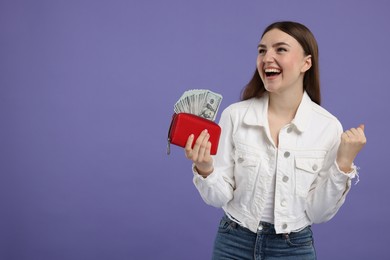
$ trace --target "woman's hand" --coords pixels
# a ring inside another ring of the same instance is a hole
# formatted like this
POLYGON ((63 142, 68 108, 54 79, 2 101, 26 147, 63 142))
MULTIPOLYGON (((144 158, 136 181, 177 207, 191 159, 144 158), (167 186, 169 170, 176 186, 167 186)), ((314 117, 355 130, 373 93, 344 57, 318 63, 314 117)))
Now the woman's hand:
POLYGON ((192 145, 194 140, 194 134, 190 135, 187 141, 185 148, 185 154, 187 158, 193 161, 199 174, 205 177, 212 173, 213 169, 213 160, 210 154, 211 144, 212 143, 208 141, 210 136, 207 130, 203 130, 195 142, 195 143, 192 149, 192 145))
POLYGON ((366 138, 364 132, 364 125, 359 125, 359 128, 352 128, 344 132, 341 137, 341 141, 340 145, 338 149, 337 158, 336 160, 339 167, 343 172, 348 173, 353 169, 351 167, 354 160, 357 155, 366 143, 366 138))

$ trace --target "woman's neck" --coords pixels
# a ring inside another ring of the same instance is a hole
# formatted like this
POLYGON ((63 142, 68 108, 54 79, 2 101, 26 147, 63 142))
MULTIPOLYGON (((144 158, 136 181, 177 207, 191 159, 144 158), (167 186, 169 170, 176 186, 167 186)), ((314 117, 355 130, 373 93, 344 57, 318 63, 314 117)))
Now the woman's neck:
POLYGON ((268 109, 271 114, 278 116, 293 119, 300 104, 303 96, 303 92, 297 92, 293 93, 289 92, 291 93, 284 93, 280 94, 276 93, 269 93, 269 102, 268 109))

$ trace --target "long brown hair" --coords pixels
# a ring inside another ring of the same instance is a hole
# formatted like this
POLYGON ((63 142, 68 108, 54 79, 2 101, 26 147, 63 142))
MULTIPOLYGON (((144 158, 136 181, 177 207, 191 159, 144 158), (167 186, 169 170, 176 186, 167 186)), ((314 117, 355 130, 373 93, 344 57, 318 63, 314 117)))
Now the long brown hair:
MULTIPOLYGON (((321 101, 319 73, 319 63, 318 65, 319 57, 318 46, 314 36, 308 28, 300 23, 288 21, 282 21, 280 22, 276 22, 268 26, 264 31, 261 38, 269 31, 273 29, 277 29, 288 34, 297 40, 304 50, 305 55, 311 55, 311 60, 312 64, 310 69, 304 73, 303 88, 308 94, 312 100, 314 102, 320 105, 321 101)), ((264 85, 256 67, 256 69, 252 78, 242 91, 241 100, 246 100, 255 97, 261 97, 266 91, 264 85)))

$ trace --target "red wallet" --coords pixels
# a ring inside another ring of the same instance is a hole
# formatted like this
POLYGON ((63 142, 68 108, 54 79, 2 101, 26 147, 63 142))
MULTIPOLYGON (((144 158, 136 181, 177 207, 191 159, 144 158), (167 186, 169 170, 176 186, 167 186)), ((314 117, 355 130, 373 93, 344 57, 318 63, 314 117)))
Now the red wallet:
POLYGON ((170 143, 181 147, 185 147, 188 137, 192 134, 194 134, 194 139, 193 146, 197 138, 203 130, 207 129, 210 136, 209 140, 212 144, 210 154, 214 156, 217 152, 221 129, 219 125, 212 121, 192 114, 186 113, 175 113, 172 117, 172 119, 168 134, 168 141, 167 154, 170 154, 170 143))

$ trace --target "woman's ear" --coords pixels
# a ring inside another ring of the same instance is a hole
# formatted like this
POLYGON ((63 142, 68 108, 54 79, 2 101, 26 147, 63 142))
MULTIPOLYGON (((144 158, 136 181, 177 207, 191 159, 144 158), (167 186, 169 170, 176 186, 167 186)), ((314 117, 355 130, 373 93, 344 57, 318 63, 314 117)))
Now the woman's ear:
POLYGON ((302 67, 301 72, 305 73, 306 71, 310 69, 312 65, 312 61, 311 57, 312 57, 311 55, 307 55, 304 59, 304 63, 302 67))

